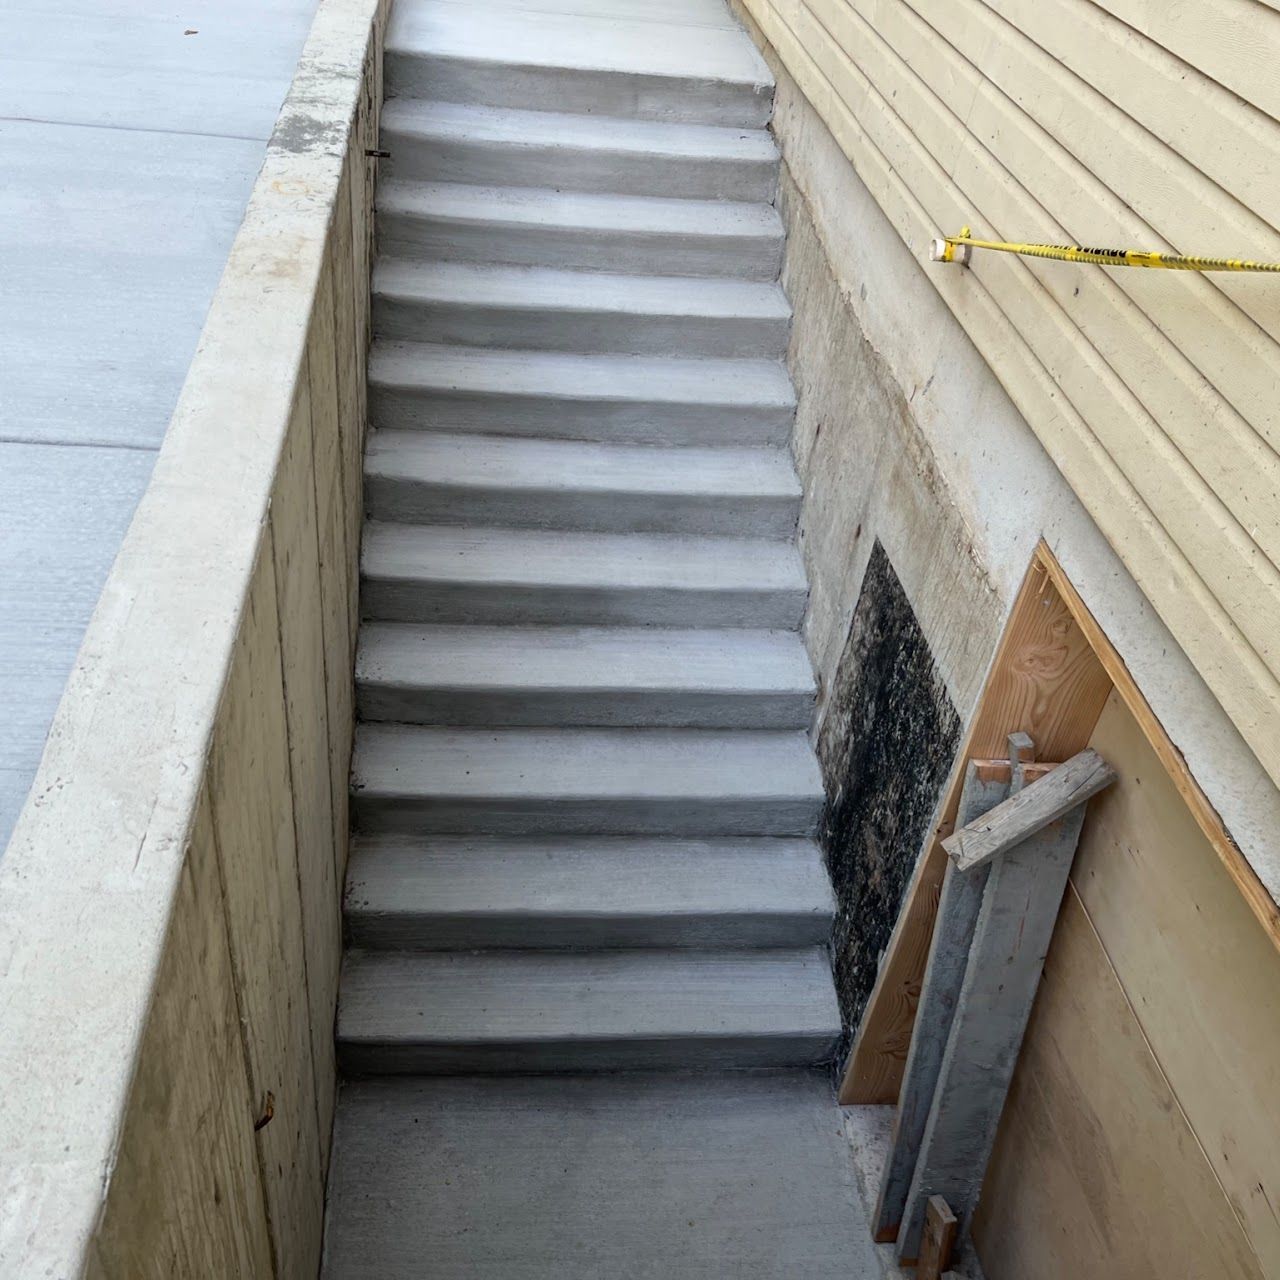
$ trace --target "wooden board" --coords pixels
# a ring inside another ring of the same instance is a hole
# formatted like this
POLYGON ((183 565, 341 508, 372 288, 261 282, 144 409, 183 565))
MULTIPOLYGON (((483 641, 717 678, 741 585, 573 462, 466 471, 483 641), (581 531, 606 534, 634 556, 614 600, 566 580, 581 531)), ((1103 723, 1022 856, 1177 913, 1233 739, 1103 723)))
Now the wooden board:
POLYGON ((974 758, 990 759, 1005 754, 1008 734, 1023 731, 1033 739, 1042 760, 1064 760, 1085 747, 1112 683, 1039 556, 1022 583, 960 752, 933 831, 919 860, 852 1050, 840 1095, 841 1103, 883 1104, 896 1102, 910 1041, 946 860, 940 841, 952 832, 967 760, 974 758))
POLYGON ((1077 897, 1068 889, 976 1218, 975 1240, 988 1280, 1164 1280, 1174 1277, 1255 1280, 1275 1273, 1261 1268, 1198 1141, 1169 1086, 1077 897))
MULTIPOLYGON (((953 864, 946 866, 936 923, 894 1124, 890 1151, 884 1169, 872 1224, 876 1242, 895 1241, 936 1088, 942 1059, 965 973, 969 950, 987 879, 985 867, 964 875, 953 864)), ((971 823, 1004 800, 1009 791, 1011 767, 1006 760, 1002 777, 989 780, 982 775, 998 771, 970 763, 956 818, 961 825, 971 823)))
POLYGON ((1122 777, 1115 788, 1095 799, 1074 872, 1074 881, 1153 1054, 1268 1275, 1280 1275, 1280 1018, 1280 955, 1191 813, 1117 692, 1108 704, 1092 738, 1094 745, 1117 763, 1122 777))

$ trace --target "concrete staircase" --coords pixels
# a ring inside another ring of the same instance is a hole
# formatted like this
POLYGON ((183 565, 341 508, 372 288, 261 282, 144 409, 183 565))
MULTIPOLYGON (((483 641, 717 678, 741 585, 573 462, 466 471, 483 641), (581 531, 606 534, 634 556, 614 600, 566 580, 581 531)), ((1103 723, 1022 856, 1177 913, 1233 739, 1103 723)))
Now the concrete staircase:
POLYGON ((399 0, 389 32, 372 351, 353 821, 337 1051, 344 1075, 331 1176, 325 1274, 330 1277, 858 1276, 870 1261, 853 1225, 852 1175, 824 1072, 840 1026, 825 949, 834 904, 813 833, 824 797, 808 738, 814 679, 798 632, 807 589, 794 538, 801 493, 786 449, 794 397, 783 365, 790 310, 776 279, 782 247, 768 69, 718 0, 399 0))

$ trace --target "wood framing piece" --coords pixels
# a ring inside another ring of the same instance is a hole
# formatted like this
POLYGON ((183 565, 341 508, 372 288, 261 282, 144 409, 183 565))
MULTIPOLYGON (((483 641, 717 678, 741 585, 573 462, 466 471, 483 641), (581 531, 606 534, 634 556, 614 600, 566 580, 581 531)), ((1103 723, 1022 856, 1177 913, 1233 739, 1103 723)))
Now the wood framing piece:
POLYGON ((925 1223, 917 1269, 917 1280, 940 1280, 949 1265, 957 1234, 958 1220, 943 1197, 931 1196, 927 1204, 925 1223))
MULTIPOLYGON (((950 863, 946 868, 934 933, 888 1156, 882 1177, 873 1224, 874 1239, 882 1244, 896 1240, 934 1094, 952 1020, 964 978, 969 951, 987 879, 985 867, 965 875, 950 863)), ((977 762, 969 762, 957 820, 965 824, 976 822, 1007 798, 1010 788, 1010 763, 1005 761, 1004 778, 987 778, 977 762)))
MULTIPOLYGON (((1025 838, 988 864, 989 872, 965 972, 898 1237, 899 1257, 918 1256, 928 1197, 942 1194, 962 1223, 967 1223, 976 1205, 1083 824, 1087 802, 1079 799, 1069 813, 1025 838)), ((1028 795, 1036 788, 1048 788, 1067 767, 1062 766, 1019 794, 1028 795)))
POLYGON ((941 843, 959 872, 966 873, 982 866, 1053 823, 1112 783, 1116 777, 1114 769, 1093 750, 1087 748, 1033 784, 1028 785, 978 818, 960 828, 941 843))
POLYGON ((926 838, 850 1054, 840 1094, 841 1103, 891 1104, 897 1102, 933 931, 934 918, 948 861, 940 843, 953 829, 968 760, 976 757, 990 760, 1004 754, 1009 733, 1022 730, 1034 740, 1041 758, 1062 761, 1085 748, 1113 683, 1038 552, 1019 591, 961 747, 933 829, 926 838))

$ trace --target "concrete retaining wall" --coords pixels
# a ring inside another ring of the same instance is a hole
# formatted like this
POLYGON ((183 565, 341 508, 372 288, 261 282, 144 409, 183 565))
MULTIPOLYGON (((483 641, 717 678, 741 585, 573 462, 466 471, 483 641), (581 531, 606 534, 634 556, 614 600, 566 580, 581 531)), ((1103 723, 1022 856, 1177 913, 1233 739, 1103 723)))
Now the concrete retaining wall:
POLYGON ((151 481, 107 582, 52 730, 39 775, 0 870, 0 1273, 8 1277, 313 1276, 319 1264, 325 1170, 335 1091, 332 1032, 340 948, 340 892, 345 864, 364 410, 372 190, 386 0, 322 0, 151 481))

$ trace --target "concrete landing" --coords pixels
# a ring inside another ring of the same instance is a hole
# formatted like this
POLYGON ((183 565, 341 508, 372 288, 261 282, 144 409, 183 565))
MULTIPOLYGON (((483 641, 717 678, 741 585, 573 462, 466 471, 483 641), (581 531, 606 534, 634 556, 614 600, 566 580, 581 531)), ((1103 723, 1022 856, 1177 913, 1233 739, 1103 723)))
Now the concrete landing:
POLYGON ((367 1081, 345 1087, 338 1107, 324 1280, 605 1280, 879 1280, 881 1274, 857 1207, 853 1166, 825 1073, 783 1072, 710 1077, 647 1075, 367 1081))

